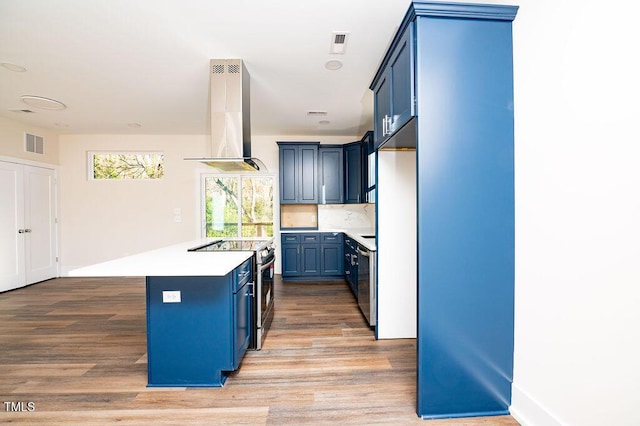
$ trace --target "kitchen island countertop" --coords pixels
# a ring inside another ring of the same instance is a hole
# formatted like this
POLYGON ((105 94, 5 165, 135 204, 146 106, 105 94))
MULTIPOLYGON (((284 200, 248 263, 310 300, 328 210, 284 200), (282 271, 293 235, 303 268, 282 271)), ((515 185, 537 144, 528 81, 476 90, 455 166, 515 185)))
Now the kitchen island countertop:
POLYGON ((219 238, 202 238, 193 240, 100 263, 71 270, 68 274, 71 277, 141 276, 224 276, 253 255, 253 252, 241 251, 193 252, 186 251, 189 249, 221 239, 219 238))

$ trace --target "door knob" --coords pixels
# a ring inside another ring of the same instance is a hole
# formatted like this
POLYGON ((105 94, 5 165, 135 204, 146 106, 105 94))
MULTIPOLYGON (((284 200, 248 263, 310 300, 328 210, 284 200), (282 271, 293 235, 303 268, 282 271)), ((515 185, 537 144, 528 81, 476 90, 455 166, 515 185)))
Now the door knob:
POLYGON ((20 234, 24 233, 26 231, 23 229, 19 229, 18 232, 20 234))

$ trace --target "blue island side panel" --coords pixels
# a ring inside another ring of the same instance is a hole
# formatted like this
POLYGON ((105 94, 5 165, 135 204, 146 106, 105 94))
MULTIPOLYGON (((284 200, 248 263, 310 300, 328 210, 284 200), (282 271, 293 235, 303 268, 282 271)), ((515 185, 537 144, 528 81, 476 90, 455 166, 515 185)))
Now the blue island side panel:
POLYGON ((418 173, 418 415, 424 418, 440 418, 506 414, 510 405, 513 368, 514 263, 513 91, 511 22, 476 19, 459 19, 419 17, 417 28, 417 58, 418 139, 417 143, 418 173))
POLYGON ((233 338, 230 320, 232 316, 232 297, 231 274, 224 277, 146 277, 147 296, 148 386, 194 386, 221 387, 226 379, 225 370, 233 370, 232 359, 233 338), (163 303, 162 291, 181 291, 181 303, 163 303))

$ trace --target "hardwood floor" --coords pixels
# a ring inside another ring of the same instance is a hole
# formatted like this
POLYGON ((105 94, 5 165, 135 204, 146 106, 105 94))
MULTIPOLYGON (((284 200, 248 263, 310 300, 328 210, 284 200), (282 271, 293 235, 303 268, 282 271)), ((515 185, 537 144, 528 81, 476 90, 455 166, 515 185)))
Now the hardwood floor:
POLYGON ((239 370, 232 375, 222 389, 177 388, 147 388, 145 301, 144 278, 63 278, 0 294, 0 423, 63 425, 78 424, 194 424, 282 425, 317 424, 355 425, 370 424, 417 424, 433 426, 519 425, 510 416, 430 421, 420 420, 415 413, 415 339, 375 340, 346 284, 342 282, 322 283, 276 283, 276 314, 262 351, 248 351, 239 370))

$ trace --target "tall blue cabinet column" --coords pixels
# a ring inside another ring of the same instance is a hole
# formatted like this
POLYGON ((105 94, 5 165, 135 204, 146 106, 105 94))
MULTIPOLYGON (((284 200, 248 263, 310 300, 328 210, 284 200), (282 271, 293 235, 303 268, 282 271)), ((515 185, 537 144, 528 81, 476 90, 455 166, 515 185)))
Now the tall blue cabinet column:
POLYGON ((518 8, 510 7, 460 5, 435 11, 430 8, 420 11, 416 21, 417 168, 418 248, 418 413, 423 418, 507 414, 510 403, 513 372, 514 306, 514 207, 512 22, 518 8))
POLYGON ((372 91, 380 85, 396 48, 413 32, 413 74, 410 89, 415 91, 415 115, 400 129, 392 129, 386 141, 383 137, 377 147, 415 147, 417 162, 417 251, 418 255, 417 414, 424 418, 445 418, 508 414, 511 401, 514 336, 514 164, 512 26, 518 8, 513 6, 414 2, 410 7, 372 84, 372 91))

